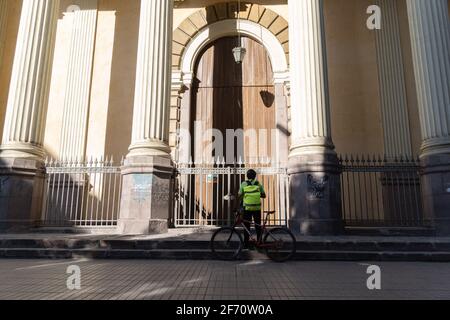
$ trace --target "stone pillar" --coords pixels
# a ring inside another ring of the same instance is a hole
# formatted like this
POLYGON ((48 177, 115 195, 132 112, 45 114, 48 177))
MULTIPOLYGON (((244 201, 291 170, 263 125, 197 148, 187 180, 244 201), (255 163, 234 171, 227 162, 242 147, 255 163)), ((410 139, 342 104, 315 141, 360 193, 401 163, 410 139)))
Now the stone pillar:
POLYGON ((327 60, 324 30, 323 0, 289 0, 290 49, 291 63, 291 90, 292 142, 289 161, 290 183, 291 220, 290 225, 294 232, 309 235, 334 234, 340 233, 343 229, 341 209, 340 182, 340 173, 338 160, 331 137, 329 93, 328 88, 327 60))
POLYGON ((67 159, 76 160, 85 158, 91 85, 97 20, 97 0, 79 0, 75 2, 80 8, 69 14, 73 20, 68 63, 68 68, 64 103, 63 110, 63 125, 61 135, 60 155, 61 159, 67 159))
POLYGON ((447 0, 407 0, 407 6, 412 44, 413 60, 418 96, 423 141, 421 154, 422 172, 422 190, 425 214, 434 216, 437 235, 450 236, 450 101, 450 24, 447 0))
POLYGON ((171 157, 171 150, 168 144, 171 83, 171 55, 173 19, 173 0, 141 0, 141 9, 136 81, 132 143, 123 170, 123 187, 121 209, 119 224, 119 232, 126 234, 143 234, 167 232, 170 212, 171 198, 171 179, 173 172, 173 167, 171 157))
POLYGON ((43 141, 51 71, 53 56, 55 35, 59 4, 59 0, 28 0, 23 2, 20 24, 7 106, 7 110, 2 144, 0 150, 0 229, 32 226, 40 219, 44 171, 43 164, 45 153, 43 147, 43 141))
POLYGON ((3 59, 3 54, 5 46, 6 38, 7 17, 7 8, 8 10, 7 0, 0 0, 0 70, 1 70, 3 59))
POLYGON ((383 17, 381 30, 376 31, 376 43, 378 63, 378 69, 380 89, 381 111, 382 111, 385 147, 385 153, 388 158, 400 157, 400 156, 412 158, 412 146, 408 110, 404 67, 401 44, 397 4, 396 0, 378 0, 378 4, 381 9, 383 17))

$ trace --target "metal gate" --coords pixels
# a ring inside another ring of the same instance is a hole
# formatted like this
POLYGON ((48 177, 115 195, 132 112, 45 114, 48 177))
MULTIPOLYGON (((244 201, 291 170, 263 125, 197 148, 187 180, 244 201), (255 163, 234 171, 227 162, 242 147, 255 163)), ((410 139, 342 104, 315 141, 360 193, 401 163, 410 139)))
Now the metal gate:
POLYGON ((113 159, 82 161, 77 160, 71 161, 59 161, 51 160, 46 162, 46 178, 44 194, 42 225, 60 227, 111 227, 116 225, 119 213, 122 179, 120 166, 114 165, 113 159))
MULTIPOLYGON (((246 179, 245 175, 249 167, 238 165, 231 166, 223 165, 181 165, 177 168, 175 180, 174 208, 173 223, 175 227, 214 226, 230 225, 234 220, 233 212, 238 206, 237 199, 226 201, 225 196, 230 195, 237 196, 240 185, 246 179)), ((263 204, 263 211, 277 211, 269 222, 271 226, 287 226, 288 222, 289 202, 289 177, 285 168, 260 167, 255 169, 258 174, 258 179, 266 190, 267 196, 263 204)))

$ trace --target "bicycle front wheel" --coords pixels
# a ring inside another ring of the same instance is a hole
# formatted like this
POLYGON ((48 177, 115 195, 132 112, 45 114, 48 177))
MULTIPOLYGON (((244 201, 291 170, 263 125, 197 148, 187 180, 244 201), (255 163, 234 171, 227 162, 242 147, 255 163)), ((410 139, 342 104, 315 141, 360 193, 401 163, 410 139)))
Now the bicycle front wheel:
POLYGON ((279 262, 284 262, 290 260, 295 255, 296 251, 296 239, 294 235, 288 230, 283 228, 277 228, 269 231, 265 236, 264 241, 264 245, 266 252, 267 256, 274 261, 279 262))
POLYGON ((222 228, 215 232, 211 240, 211 250, 215 257, 221 260, 228 260, 226 261, 234 260, 238 257, 242 249, 243 243, 242 238, 238 232, 233 228, 225 227, 227 228, 222 228))

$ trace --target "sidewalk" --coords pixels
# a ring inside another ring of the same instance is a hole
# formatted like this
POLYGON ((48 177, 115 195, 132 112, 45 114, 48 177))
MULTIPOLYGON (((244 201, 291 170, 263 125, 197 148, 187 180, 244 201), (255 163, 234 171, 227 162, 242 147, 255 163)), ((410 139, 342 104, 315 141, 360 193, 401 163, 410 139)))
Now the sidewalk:
POLYGON ((410 300, 421 299, 450 299, 450 264, 387 262, 377 263, 382 271, 381 284, 382 290, 367 290, 367 264, 348 262, 293 262, 281 264, 258 260, 250 262, 189 261, 97 260, 79 259, 63 261, 45 260, 0 260, 0 299, 30 300, 37 299, 92 300, 199 300, 245 300, 260 301, 266 304, 273 300, 332 299, 352 300, 365 299, 375 300, 398 299, 410 300), (72 265, 79 266, 81 273, 81 290, 67 290, 67 268, 72 265))

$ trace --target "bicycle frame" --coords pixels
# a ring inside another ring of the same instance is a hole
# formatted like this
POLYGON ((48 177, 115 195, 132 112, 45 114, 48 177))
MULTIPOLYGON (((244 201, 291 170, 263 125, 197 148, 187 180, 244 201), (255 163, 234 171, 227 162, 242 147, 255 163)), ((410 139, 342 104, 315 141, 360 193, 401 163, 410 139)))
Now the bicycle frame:
POLYGON ((261 227, 261 239, 257 239, 256 243, 254 244, 259 248, 264 248, 266 247, 263 242, 263 235, 269 232, 267 226, 269 219, 270 214, 267 214, 262 225, 246 220, 242 218, 240 213, 238 211, 236 214, 235 224, 234 222, 233 229, 234 229, 239 226, 243 227, 245 233, 246 232, 249 236, 251 240, 252 235, 251 228, 253 226, 257 227, 261 227), (246 227, 247 223, 251 225, 250 230, 246 227))

